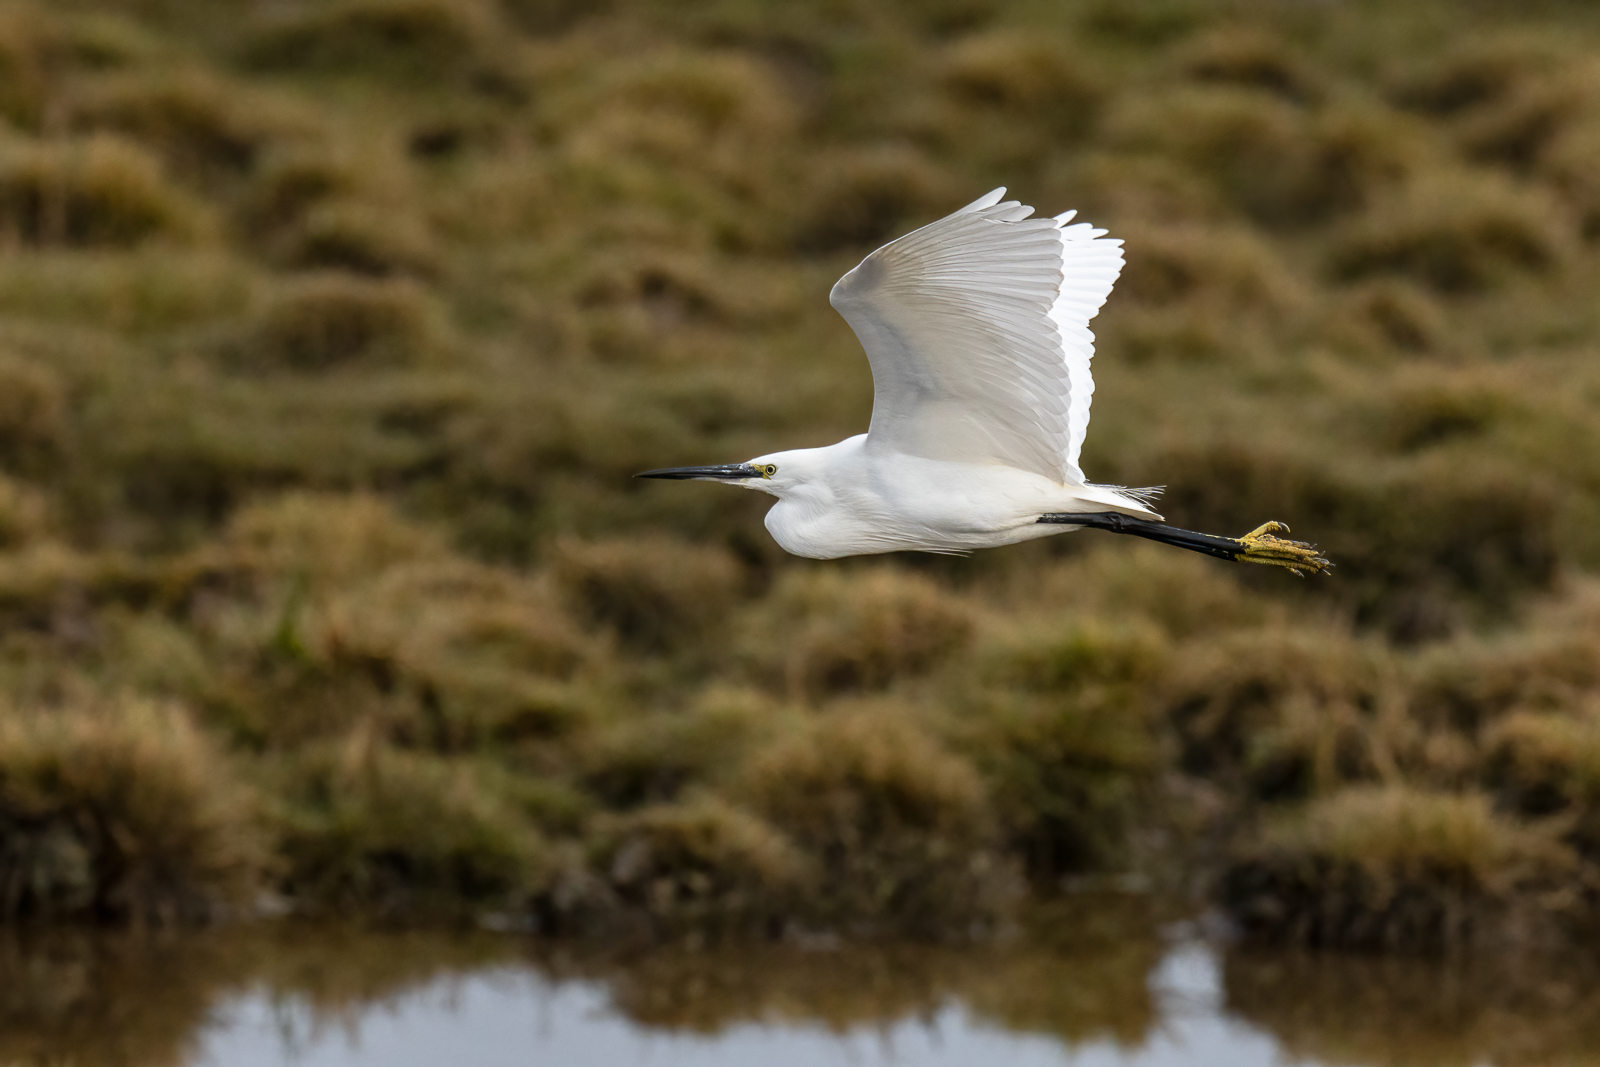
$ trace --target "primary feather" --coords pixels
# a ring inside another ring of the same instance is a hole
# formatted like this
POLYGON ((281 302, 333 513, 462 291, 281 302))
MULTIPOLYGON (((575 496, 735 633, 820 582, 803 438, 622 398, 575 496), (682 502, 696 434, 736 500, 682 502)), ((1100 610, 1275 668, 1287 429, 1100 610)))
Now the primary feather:
POLYGON ((829 298, 862 341, 874 376, 875 400, 865 449, 970 464, 1007 466, 1036 473, 1064 486, 1085 484, 1078 457, 1086 431, 1094 387, 1091 372, 1094 338, 1087 325, 1103 304, 1123 265, 1121 242, 1086 224, 1069 225, 1072 214, 1035 220, 1031 207, 1003 200, 1001 187, 954 213, 878 249, 837 282, 829 298))

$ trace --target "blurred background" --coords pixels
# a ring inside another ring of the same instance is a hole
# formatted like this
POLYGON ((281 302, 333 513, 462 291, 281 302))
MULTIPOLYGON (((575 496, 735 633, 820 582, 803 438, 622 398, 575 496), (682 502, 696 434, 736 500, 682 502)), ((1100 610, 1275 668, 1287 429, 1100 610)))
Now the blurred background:
POLYGON ((0 27, 0 923, 69 918, 150 924, 283 913, 477 921, 538 931, 654 938, 809 932, 980 940, 1066 890, 1109 887, 1218 907, 1237 931, 1293 945, 1422 949, 1560 941, 1600 920, 1600 105, 1600 10, 1555 0, 1011 0, 329 0, 322 2, 6 0, 0 27), (634 471, 828 443, 866 428, 872 381, 856 341, 825 299, 832 281, 878 244, 1003 184, 1045 213, 1073 208, 1126 241, 1127 269, 1096 324, 1098 400, 1082 463, 1095 481, 1167 487, 1162 510, 1178 526, 1237 534, 1279 518, 1337 562, 1332 578, 1308 581, 1088 532, 960 559, 900 556, 820 564, 783 557, 760 526, 766 500, 714 486, 636 483, 634 471))

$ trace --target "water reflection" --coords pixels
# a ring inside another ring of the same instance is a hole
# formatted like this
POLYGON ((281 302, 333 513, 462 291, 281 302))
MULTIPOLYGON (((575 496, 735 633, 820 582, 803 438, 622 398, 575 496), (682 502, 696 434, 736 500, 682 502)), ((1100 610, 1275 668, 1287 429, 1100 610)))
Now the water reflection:
POLYGON ((1276 1036, 1289 1056, 1313 1062, 1398 1067, 1468 1067, 1481 1064, 1581 1067, 1600 1063, 1600 960, 1589 945, 1583 954, 1557 960, 1539 956, 1493 955, 1470 956, 1445 964, 1415 959, 1235 951, 1227 954, 1223 969, 1230 1011, 1276 1036))
POLYGON ((1012 944, 984 947, 775 945, 611 951, 483 933, 383 932, 289 924, 178 935, 71 931, 12 932, 0 938, 0 1065, 251 1065, 647 1063, 653 1065, 876 1063, 1141 1064, 1600 1064, 1600 982, 1592 963, 1497 959, 1437 963, 1210 949, 1180 933, 1149 903, 1125 897, 1080 901, 1052 916, 1041 916, 1012 944))

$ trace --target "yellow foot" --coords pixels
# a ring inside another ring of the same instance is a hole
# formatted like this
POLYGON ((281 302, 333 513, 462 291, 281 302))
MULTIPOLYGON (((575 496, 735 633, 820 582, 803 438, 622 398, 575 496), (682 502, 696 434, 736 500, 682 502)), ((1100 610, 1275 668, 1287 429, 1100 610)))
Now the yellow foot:
POLYGON ((1236 540, 1245 548, 1236 560, 1268 565, 1281 566, 1302 577, 1309 573, 1326 573, 1333 566, 1313 545, 1282 539, 1273 534, 1290 532, 1287 525, 1272 520, 1236 540))

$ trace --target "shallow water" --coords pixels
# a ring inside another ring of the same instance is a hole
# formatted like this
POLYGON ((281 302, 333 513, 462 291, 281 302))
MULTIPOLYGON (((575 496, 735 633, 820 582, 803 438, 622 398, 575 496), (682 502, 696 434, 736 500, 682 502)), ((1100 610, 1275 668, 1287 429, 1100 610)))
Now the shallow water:
POLYGON ((609 951, 488 933, 388 932, 296 924, 162 936, 64 931, 13 933, 0 939, 0 1064, 202 1065, 209 1067, 618 1064, 657 1067, 986 1064, 1031 1065, 1526 1064, 1600 1064, 1600 971, 1583 959, 1480 957, 1446 963, 1253 951, 1218 946, 1134 901, 1086 901, 1030 927, 1010 944, 984 947, 761 945, 609 951))

